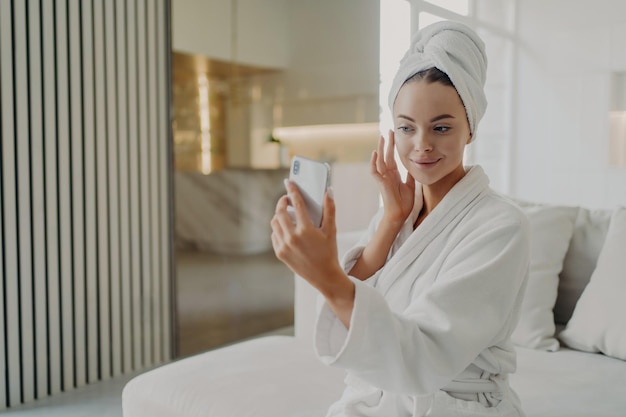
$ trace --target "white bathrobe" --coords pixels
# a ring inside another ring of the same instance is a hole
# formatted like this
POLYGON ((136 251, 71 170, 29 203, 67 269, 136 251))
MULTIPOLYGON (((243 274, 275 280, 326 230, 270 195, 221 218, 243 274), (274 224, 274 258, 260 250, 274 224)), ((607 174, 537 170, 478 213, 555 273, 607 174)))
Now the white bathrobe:
MULTIPOLYGON (((526 217, 518 208, 489 188, 488 178, 478 165, 467 169, 467 173, 414 231, 413 226, 423 202, 420 186, 416 191, 416 206, 392 246, 386 264, 373 276, 364 282, 352 277, 356 287, 355 300, 349 331, 337 318, 326 303, 321 306, 315 332, 316 351, 323 362, 347 370, 346 388, 342 396, 329 410, 328 416, 370 416, 385 417, 408 416, 522 416, 519 400, 508 384, 508 374, 516 369, 516 355, 510 336, 517 322, 529 267, 529 229, 526 217)), ((355 247, 345 255, 343 265, 346 272, 350 270, 376 229, 382 214, 382 210, 371 222, 368 232, 355 247)))

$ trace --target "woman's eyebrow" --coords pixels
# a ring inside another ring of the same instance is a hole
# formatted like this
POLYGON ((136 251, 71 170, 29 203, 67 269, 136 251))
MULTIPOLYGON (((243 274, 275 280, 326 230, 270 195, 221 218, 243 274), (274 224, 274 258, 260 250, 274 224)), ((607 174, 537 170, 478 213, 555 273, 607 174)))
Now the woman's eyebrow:
MULTIPOLYGON (((440 120, 450 118, 455 118, 455 117, 449 114, 443 114, 437 116, 433 118, 428 122, 433 123, 440 120)), ((414 123, 415 123, 415 120, 407 115, 400 114, 396 117, 399 118, 405 119, 414 123)))
POLYGON ((449 118, 454 118, 454 116, 447 114, 444 114, 437 116, 431 119, 430 122, 431 123, 444 119, 449 118))

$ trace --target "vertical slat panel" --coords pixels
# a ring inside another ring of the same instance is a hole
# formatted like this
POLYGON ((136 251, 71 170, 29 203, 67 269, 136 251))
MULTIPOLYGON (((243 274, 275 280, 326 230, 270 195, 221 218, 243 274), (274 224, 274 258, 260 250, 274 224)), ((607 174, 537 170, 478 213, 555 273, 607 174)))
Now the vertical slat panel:
POLYGON ((48 337, 50 385, 49 389, 51 394, 56 394, 60 392, 62 387, 61 326, 61 312, 59 263, 59 225, 58 184, 57 136, 56 75, 56 51, 55 10, 53 2, 41 2, 43 22, 43 56, 44 110, 45 196, 46 247, 48 310, 48 337))
POLYGON ((151 302, 152 339, 151 343, 153 347, 153 360, 156 364, 161 361, 162 333, 162 324, 159 319, 161 310, 160 281, 160 263, 159 250, 158 185, 159 181, 158 166, 159 143, 162 139, 158 134, 158 115, 157 111, 158 89, 156 71, 158 63, 156 52, 156 13, 155 2, 147 2, 147 53, 148 85, 148 110, 149 128, 148 132, 149 189, 150 194, 149 211, 149 245, 151 268, 153 279, 151 285, 152 289, 151 302))
POLYGON ((172 169, 169 157, 172 145, 170 131, 170 95, 169 88, 171 76, 170 67, 170 36, 169 11, 167 5, 157 7, 157 49, 158 59, 157 63, 158 73, 158 118, 159 140, 158 146, 159 150, 159 205, 159 237, 161 269, 161 320, 163 333, 162 337, 163 351, 163 360, 167 361, 172 358, 172 335, 171 328, 172 313, 170 308, 171 304, 171 293, 170 288, 173 281, 170 247, 169 243, 172 239, 170 225, 170 216, 173 196, 169 193, 172 169))
POLYGON ((0 163, 0 410, 161 362, 170 358, 171 212, 171 157, 169 103, 169 1, 144 0, 0 0, 0 163))
POLYGON ((116 7, 117 83, 118 88, 117 93, 118 100, 117 107, 119 115, 118 126, 119 154, 119 167, 120 187, 119 191, 120 213, 120 261, 121 295, 122 357, 123 372, 128 372, 132 370, 132 340, 131 317, 131 287, 130 226, 129 166, 128 153, 129 145, 128 124, 127 61, 127 50, 126 45, 127 41, 126 0, 117 0, 116 7))
POLYGON ((107 141, 110 133, 107 124, 106 88, 107 84, 105 60, 105 36, 103 0, 95 0, 93 11, 94 18, 95 90, 96 104, 95 108, 96 120, 96 158, 97 174, 96 188, 98 192, 97 196, 98 274, 99 338, 98 343, 99 349, 100 371, 99 378, 105 380, 110 378, 111 372, 111 345, 110 322, 110 273, 108 205, 108 168, 107 141))
POLYGON ((140 188, 141 235, 142 285, 142 299, 141 303, 143 312, 142 317, 143 339, 143 364, 153 364, 152 347, 152 307, 151 303, 152 291, 152 279, 153 275, 151 259, 150 242, 150 225, 149 206, 150 202, 149 171, 149 149, 148 134, 149 130, 148 99, 148 87, 147 52, 148 45, 146 38, 147 33, 146 20, 146 0, 138 0, 137 14, 138 48, 138 73, 145 75, 138 78, 139 108, 139 168, 140 188))
POLYGON ((47 331, 47 306, 45 228, 45 200, 43 130, 43 90, 42 81, 41 14, 38 2, 30 2, 29 7, 29 49, 30 117, 31 157, 32 205, 33 239, 33 261, 35 332, 35 376, 36 398, 42 398, 48 396, 48 375, 49 369, 47 331))
POLYGON ((129 0, 127 4, 127 19, 129 23, 127 60, 128 66, 128 102, 129 108, 128 119, 130 136, 129 140, 130 204, 131 252, 132 266, 131 275, 132 311, 133 359, 133 369, 140 369, 143 365, 143 342, 142 311, 141 303, 142 299, 141 288, 142 259, 141 254, 141 230, 139 198, 140 194, 139 187, 139 134, 139 124, 138 67, 137 28, 136 22, 137 14, 137 4, 136 0, 129 0))
POLYGON ((85 236, 86 288, 86 310, 87 338, 86 344, 87 364, 87 382, 91 383, 97 381, 99 377, 98 322, 98 255, 97 214, 96 149, 95 114, 94 72, 94 59, 93 8, 91 0, 82 0, 81 4, 82 8, 82 42, 83 100, 84 110, 83 117, 84 125, 83 138, 84 148, 85 236))
POLYGON ((31 213, 30 166, 30 135, 28 103, 29 97, 27 71, 28 66, 27 55, 28 51, 27 38, 27 20, 25 2, 14 2, 14 42, 15 94, 17 165, 17 192, 19 228, 18 233, 19 250, 20 306, 21 363, 22 371, 22 402, 29 402, 34 400, 35 383, 34 378, 34 346, 33 297, 31 213))
POLYGON ((74 327, 73 304, 72 225, 71 182, 70 117, 68 35, 68 25, 67 0, 56 0, 56 28, 57 104, 58 141, 59 205, 61 285, 61 318, 62 340, 63 374, 63 390, 70 390, 74 385, 74 327))
POLYGON ((81 17, 80 12, 81 0, 70 0, 68 4, 69 14, 69 58, 71 118, 71 170, 72 174, 71 183, 73 260, 73 307, 74 327, 75 383, 77 388, 85 385, 87 380, 86 362, 85 271, 84 184, 83 118, 84 120, 82 97, 82 65, 81 36, 81 17))
POLYGON ((15 123, 14 119, 13 38, 12 6, 10 2, 0 1, 0 61, 3 69, 1 82, 2 99, 1 103, 2 123, 2 163, 3 197, 2 205, 4 234, 2 238, 7 243, 4 247, 5 307, 7 336, 5 341, 7 369, 9 376, 7 387, 8 405, 14 405, 21 401, 20 333, 19 320, 19 301, 18 249, 16 245, 11 243, 17 242, 17 221, 16 202, 17 196, 16 177, 15 123))
POLYGON ((116 70, 116 29, 114 1, 105 1, 105 40, 107 81, 106 85, 107 105, 107 136, 106 140, 108 147, 108 180, 109 190, 108 194, 109 208, 109 251, 110 272, 109 276, 110 284, 110 305, 112 376, 121 376, 121 326, 120 261, 119 198, 118 127, 118 110, 116 70))

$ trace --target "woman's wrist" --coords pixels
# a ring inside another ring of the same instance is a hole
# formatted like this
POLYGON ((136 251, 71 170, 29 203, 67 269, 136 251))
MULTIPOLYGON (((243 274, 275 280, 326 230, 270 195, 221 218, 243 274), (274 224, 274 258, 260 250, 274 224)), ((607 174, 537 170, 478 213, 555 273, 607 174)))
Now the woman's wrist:
POLYGON ((354 305, 356 288, 354 283, 350 280, 346 274, 341 271, 341 277, 334 281, 333 285, 328 286, 320 291, 331 309, 340 321, 348 328, 350 327, 350 321, 354 305))
POLYGON ((346 274, 338 263, 335 265, 330 266, 329 270, 324 271, 325 279, 316 280, 317 282, 324 283, 317 288, 324 297, 328 300, 334 300, 349 299, 352 295, 353 289, 352 291, 353 284, 347 274, 346 274))
POLYGON ((400 216, 402 217, 394 216, 389 216, 383 215, 383 216, 377 228, 382 231, 386 234, 388 233, 394 237, 399 233, 402 228, 408 217, 409 216, 400 216))

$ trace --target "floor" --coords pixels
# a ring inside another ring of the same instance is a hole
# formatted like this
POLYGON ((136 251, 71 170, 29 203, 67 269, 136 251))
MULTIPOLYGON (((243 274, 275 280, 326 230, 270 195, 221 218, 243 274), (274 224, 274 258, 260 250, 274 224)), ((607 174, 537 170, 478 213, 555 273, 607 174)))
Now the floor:
MULTIPOLYGON (((270 253, 247 256, 220 256, 195 252, 180 252, 176 254, 177 264, 178 358, 184 357, 250 338, 274 334, 293 335, 293 317, 294 283, 292 273, 270 253)), ((95 384, 66 393, 2 412, 2 417, 122 417, 121 394, 124 386, 136 373, 95 384)))

